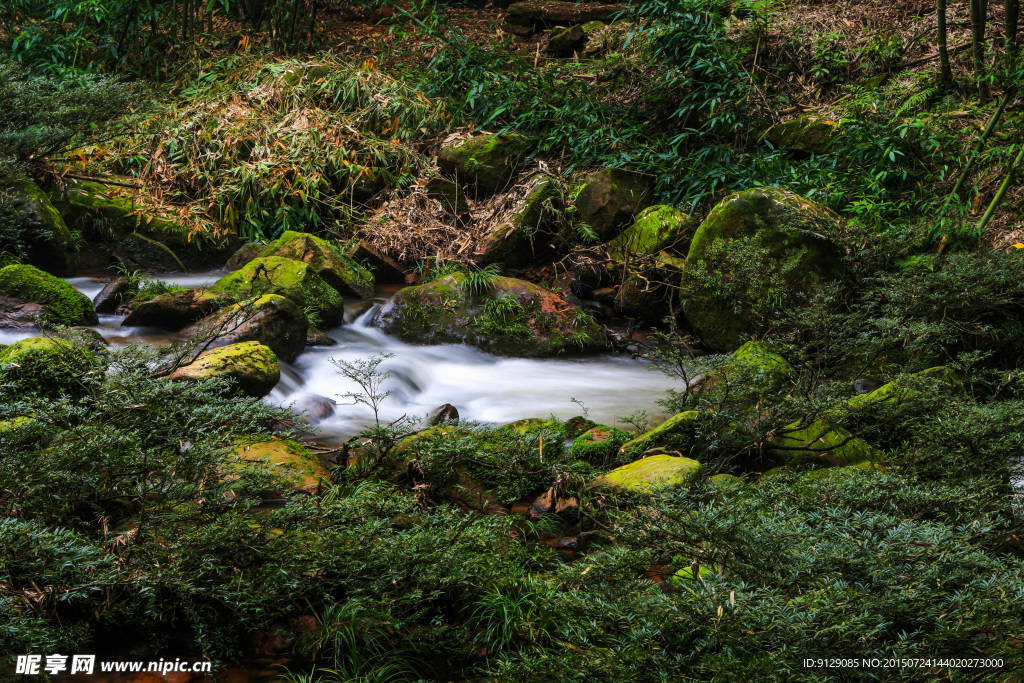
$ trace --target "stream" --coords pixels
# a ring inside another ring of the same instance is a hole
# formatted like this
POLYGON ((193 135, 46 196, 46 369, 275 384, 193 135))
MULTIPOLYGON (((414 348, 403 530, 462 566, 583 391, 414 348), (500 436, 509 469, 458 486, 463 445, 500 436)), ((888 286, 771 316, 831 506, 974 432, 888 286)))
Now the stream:
MULTIPOLYGON (((330 359, 353 362, 380 353, 393 355, 378 367, 391 375, 381 388, 392 393, 380 406, 381 423, 403 417, 424 417, 441 404, 450 403, 457 408, 463 420, 500 424, 531 417, 568 419, 585 411, 571 399, 582 400, 589 418, 600 423, 629 428, 618 419, 644 409, 652 419, 666 414, 657 401, 679 382, 648 368, 648 363, 622 355, 604 354, 570 358, 534 359, 502 358, 469 347, 455 344, 423 346, 404 343, 368 325, 375 312, 397 288, 379 288, 373 300, 346 302, 345 324, 326 332, 338 342, 335 346, 307 348, 293 364, 281 363, 281 381, 265 401, 288 407, 314 394, 337 400, 336 413, 318 424, 316 441, 336 445, 375 420, 371 407, 353 402, 343 394, 362 391, 356 383, 343 375, 330 359)), ((154 328, 121 328, 122 316, 100 315, 96 330, 115 347, 135 343, 163 345, 176 341, 176 334, 154 328)), ((224 276, 221 271, 186 274, 159 274, 161 280, 187 288, 203 288, 224 276)), ((106 283, 90 276, 69 277, 67 281, 92 300, 106 283)), ((38 334, 37 330, 0 330, 0 344, 8 344, 38 334)))

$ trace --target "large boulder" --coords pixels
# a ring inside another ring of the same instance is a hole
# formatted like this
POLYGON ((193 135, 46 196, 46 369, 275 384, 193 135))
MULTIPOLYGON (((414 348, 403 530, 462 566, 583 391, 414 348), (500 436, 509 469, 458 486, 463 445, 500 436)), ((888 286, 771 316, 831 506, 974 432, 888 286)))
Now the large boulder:
POLYGON ((95 354, 87 349, 68 340, 49 337, 32 337, 0 349, 0 376, 5 383, 13 381, 18 388, 26 393, 35 393, 53 396, 60 394, 78 395, 85 392, 83 381, 89 373, 97 371, 99 367, 95 354))
POLYGON ((313 264, 287 258, 274 256, 254 259, 240 269, 220 279, 211 287, 211 291, 223 293, 241 299, 266 294, 276 294, 286 297, 308 312, 315 312, 319 320, 315 322, 322 327, 333 327, 342 317, 344 310, 344 302, 341 294, 321 278, 313 264))
POLYGON ((130 313, 122 322, 123 327, 158 327, 170 330, 178 330, 203 318, 234 301, 233 297, 221 292, 191 289, 168 292, 134 305, 130 313))
POLYGON ((248 341, 257 341, 271 348, 278 359, 288 362, 294 361, 305 348, 309 323, 307 317, 297 305, 285 297, 273 294, 267 294, 258 298, 247 300, 216 312, 181 331, 181 337, 192 338, 207 335, 216 335, 218 344, 225 345, 248 341))
POLYGON ((688 458, 664 454, 650 456, 615 469, 594 480, 594 485, 604 485, 617 489, 637 493, 645 493, 675 489, 691 485, 701 478, 703 467, 699 462, 688 458))
POLYGON ((640 212, 633 223, 608 244, 609 256, 617 262, 628 262, 632 256, 652 256, 664 250, 685 255, 688 251, 693 234, 698 226, 697 221, 687 214, 672 207, 661 205, 655 205, 647 208, 640 212))
POLYGON ((607 242, 618 236, 644 208, 650 205, 651 187, 647 178, 641 174, 623 169, 605 169, 585 174, 575 180, 569 194, 575 198, 574 209, 574 221, 578 224, 583 224, 595 233, 599 242, 607 242))
POLYGON ((295 490, 303 493, 314 494, 330 483, 330 476, 317 459, 308 449, 293 441, 281 439, 246 443, 239 446, 229 454, 226 464, 229 473, 226 478, 235 479, 246 471, 265 469, 295 490))
POLYGON ((335 248, 325 240, 310 234, 291 231, 287 231, 262 249, 256 258, 265 259, 272 257, 279 257, 307 263, 314 272, 341 295, 362 298, 370 298, 374 292, 374 275, 350 258, 340 247, 335 248))
MULTIPOLYGON (((559 204, 559 195, 556 185, 550 176, 538 173, 530 177, 524 184, 520 198, 503 211, 490 230, 485 234, 478 244, 475 254, 476 261, 481 264, 497 263, 514 268, 522 267, 532 260, 536 251, 537 239, 544 228, 550 224, 559 204)), ((542 238, 541 246, 545 245, 548 239, 542 238)))
POLYGON ((779 315, 803 303, 816 286, 823 282, 846 279, 849 271, 843 259, 844 251, 838 241, 843 225, 842 219, 830 209, 781 188, 764 187, 732 194, 716 206, 696 232, 686 259, 686 269, 680 294, 683 310, 689 322, 705 344, 718 351, 733 351, 743 343, 745 337, 761 332, 779 315))
POLYGON ((260 398, 269 394, 280 380, 280 368, 276 357, 270 348, 254 341, 249 341, 204 351, 190 364, 179 368, 169 375, 168 379, 174 381, 192 381, 208 379, 228 379, 234 381, 236 390, 243 395, 260 398))
POLYGON ((596 425, 574 439, 569 452, 573 459, 585 461, 599 466, 613 462, 622 444, 629 440, 629 434, 623 430, 602 425, 596 425))
POLYGON ((12 327, 24 327, 24 319, 30 313, 41 313, 44 323, 69 326, 97 324, 98 320, 90 299, 63 280, 30 265, 11 265, 0 269, 0 319, 7 317, 12 327), (37 304, 40 308, 24 307, 24 303, 37 304))
POLYGON ((774 125, 765 133, 764 138, 779 148, 809 154, 819 154, 827 151, 838 126, 837 122, 824 120, 811 116, 800 116, 788 121, 774 125))
POLYGON ((830 424, 825 420, 819 419, 811 421, 797 421, 779 430, 767 444, 767 453, 778 461, 786 465, 823 467, 855 465, 878 461, 878 455, 868 443, 852 435, 844 429, 830 424))
POLYGON ((660 425, 624 443, 619 450, 619 457, 623 460, 633 460, 639 457, 646 451, 657 448, 663 450, 689 454, 697 438, 697 421, 699 417, 698 410, 682 412, 671 417, 660 425))
POLYGON ((600 349, 604 347, 604 333, 592 318, 554 293, 529 282, 505 277, 494 278, 489 284, 489 291, 473 291, 472 282, 465 274, 457 273, 427 284, 401 290, 375 316, 373 324, 403 341, 429 344, 450 343, 465 343, 499 355, 522 357, 544 357, 566 353, 600 349))
POLYGON ((38 241, 28 244, 28 256, 32 263, 46 271, 62 275, 70 274, 73 269, 76 247, 71 232, 58 210, 54 207, 46 193, 29 176, 17 174, 5 179, 0 190, 13 197, 14 208, 23 212, 26 219, 35 224, 46 236, 38 241))
POLYGON ((781 355, 774 353, 762 342, 751 341, 745 343, 726 360, 694 383, 694 388, 704 393, 712 392, 717 396, 727 395, 751 403, 755 402, 765 395, 779 390, 788 381, 792 380, 795 374, 793 367, 781 355))
POLYGON ((487 195, 506 189, 523 162, 526 149, 524 137, 514 134, 488 134, 457 140, 441 148, 438 154, 438 165, 445 174, 460 183, 473 185, 479 195, 487 195))
POLYGON ((963 380, 956 371, 945 366, 937 366, 911 375, 901 380, 890 382, 868 393, 859 395, 850 399, 849 403, 852 408, 866 409, 881 404, 899 405, 904 402, 912 400, 921 394, 921 386, 931 383, 937 384, 946 390, 955 393, 963 393, 963 380))

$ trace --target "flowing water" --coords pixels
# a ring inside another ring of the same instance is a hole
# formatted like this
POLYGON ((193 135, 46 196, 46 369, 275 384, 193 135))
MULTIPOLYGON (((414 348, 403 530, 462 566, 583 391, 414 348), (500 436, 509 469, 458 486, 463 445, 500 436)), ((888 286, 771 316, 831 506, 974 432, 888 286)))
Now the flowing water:
MULTIPOLYGON (((291 365, 282 363, 282 380, 266 400, 285 407, 301 404, 311 393, 338 401, 335 414, 318 424, 318 439, 328 443, 341 441, 374 421, 371 407, 354 403, 343 395, 363 390, 332 363, 332 359, 353 362, 382 353, 391 355, 378 368, 391 374, 380 390, 392 392, 380 405, 380 421, 390 421, 403 416, 422 417, 445 402, 456 406, 462 419, 498 424, 529 417, 572 418, 585 410, 571 399, 582 401, 591 420, 624 426, 618 419, 644 409, 652 418, 665 415, 658 402, 670 388, 679 388, 679 382, 648 369, 647 363, 619 355, 600 355, 578 358, 530 359, 501 358, 461 345, 420 346, 401 342, 368 325, 375 311, 395 290, 380 289, 374 302, 351 302, 345 315, 348 323, 328 332, 337 345, 309 348, 291 365)), ((121 327, 122 316, 102 315, 97 329, 113 346, 132 343, 167 344, 175 340, 174 334, 154 329, 121 327)), ((204 273, 158 275, 167 282, 189 288, 207 287, 224 274, 218 270, 204 273)), ((91 277, 74 277, 67 281, 92 299, 105 284, 91 277)), ((32 330, 0 330, 0 344, 7 344, 39 333, 32 330)))

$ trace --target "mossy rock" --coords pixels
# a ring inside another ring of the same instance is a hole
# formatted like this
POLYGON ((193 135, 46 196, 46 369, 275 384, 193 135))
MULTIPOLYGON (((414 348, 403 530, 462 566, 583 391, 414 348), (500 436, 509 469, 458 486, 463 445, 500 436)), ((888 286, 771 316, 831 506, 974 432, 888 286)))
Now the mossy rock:
POLYGON ((594 485, 604 485, 617 489, 637 493, 646 493, 661 490, 671 490, 691 485, 701 477, 703 468, 700 463, 692 459, 664 454, 660 454, 641 459, 624 466, 617 468, 594 480, 594 485))
POLYGON ((526 142, 522 136, 515 134, 485 134, 456 141, 442 148, 438 155, 438 165, 444 173, 457 182, 474 184, 478 194, 486 195, 505 190, 523 164, 526 150, 526 142))
POLYGON ((287 231, 260 251, 257 258, 266 259, 272 257, 279 257, 307 263, 314 272, 341 295, 362 298, 372 297, 374 292, 374 275, 350 258, 339 248, 334 248, 325 240, 310 234, 291 231, 287 231))
POLYGON ((765 187, 732 194, 716 206, 697 230, 686 258, 687 276, 680 291, 682 307, 687 319, 705 344, 718 351, 732 351, 740 347, 745 338, 763 331, 766 315, 779 308, 790 309, 800 306, 820 283, 848 279, 849 273, 838 239, 843 226, 843 220, 830 209, 781 188, 765 187), (726 249, 748 243, 766 251, 771 272, 762 274, 781 278, 780 291, 769 301, 749 301, 756 289, 739 281, 734 273, 724 271, 723 259, 706 260, 719 246, 726 249), (728 287, 749 287, 747 292, 731 291, 728 287))
POLYGON ((343 317, 344 302, 341 294, 322 279, 313 264, 282 257, 273 256, 258 258, 250 262, 237 271, 218 280, 211 288, 211 292, 220 292, 239 299, 266 294, 276 294, 286 297, 304 309, 316 311, 321 326, 332 327, 343 317))
POLYGON ((48 234, 44 242, 29 244, 29 258, 33 264, 46 271, 61 275, 67 275, 72 272, 77 250, 72 234, 60 213, 53 205, 48 195, 30 178, 23 174, 16 174, 6 179, 4 189, 13 196, 16 208, 24 212, 27 218, 48 234))
POLYGON ((688 252, 691 238, 698 226, 698 221, 683 212, 669 206, 658 205, 647 208, 640 212, 632 224, 610 242, 608 246, 610 258, 620 263, 628 262, 632 255, 654 255, 663 250, 684 255, 688 252))
POLYGON ((84 383, 89 374, 100 372, 100 366, 94 353, 68 340, 48 337, 32 337, 0 349, 0 365, 3 369, 3 376, 6 381, 13 381, 14 385, 26 393, 53 396, 64 394, 75 396, 85 393, 84 383))
POLYGON ((616 459, 619 448, 629 440, 629 433, 619 429, 602 425, 597 425, 573 440, 569 453, 575 459, 598 465, 605 465, 612 462, 616 459))
MULTIPOLYGON (((553 219, 560 206, 558 189, 555 182, 546 174, 535 174, 526 181, 527 190, 523 199, 495 221, 496 225, 483 237, 474 255, 479 264, 499 263, 506 267, 517 268, 528 264, 537 254, 538 237, 552 225, 553 219)), ((541 238, 540 247, 544 245, 546 238, 541 238)))
POLYGON ((604 333, 596 322, 557 294, 531 283, 501 276, 491 281, 491 290, 486 293, 468 293, 465 274, 457 273, 427 284, 403 289, 378 311, 372 324, 407 342, 431 344, 464 343, 498 355, 517 357, 546 357, 569 353, 596 350, 604 347, 604 333))
POLYGON ((547 430, 560 429, 560 424, 552 420, 540 418, 526 418, 506 424, 498 429, 508 431, 515 431, 527 435, 541 432, 547 430))
POLYGON ((317 459, 308 449, 293 441, 284 438, 243 444, 234 449, 228 456, 227 466, 230 479, 248 469, 261 468, 269 469, 272 474, 280 478, 295 490, 305 493, 313 494, 330 483, 330 476, 317 459))
POLYGON ((937 366, 911 375, 909 380, 890 382, 869 393, 853 397, 849 401, 849 405, 854 408, 862 408, 876 404, 898 404, 907 400, 911 400, 920 395, 920 390, 914 387, 915 379, 936 381, 947 389, 957 393, 963 393, 963 380, 957 372, 945 366, 937 366))
POLYGON ((274 294, 266 294, 254 300, 243 301, 210 315, 182 331, 181 336, 188 338, 217 333, 218 344, 231 344, 247 341, 256 341, 269 347, 279 359, 288 362, 294 361, 305 348, 309 323, 307 317, 298 306, 287 298, 274 294))
POLYGON ((725 492, 734 491, 741 488, 745 485, 743 479, 737 476, 723 473, 709 477, 706 480, 709 487, 713 487, 718 490, 725 492))
POLYGON ((179 368, 169 375, 168 379, 174 381, 192 381, 212 379, 233 379, 235 390, 243 395, 254 397, 263 397, 270 393, 280 380, 280 368, 276 357, 270 348, 254 341, 248 341, 206 351, 202 353, 189 365, 179 368))
POLYGON ((702 392, 728 393, 734 397, 748 396, 751 401, 778 390, 794 377, 794 369, 782 356, 774 353, 762 342, 751 341, 745 343, 733 353, 733 358, 708 373, 700 382, 700 388, 702 392))
POLYGON ((216 311, 234 302, 235 298, 222 292, 192 289, 168 292, 134 305, 130 313, 122 322, 123 327, 157 327, 170 330, 178 330, 194 323, 216 311))
POLYGON ((623 444, 619 450, 619 458, 625 461, 634 460, 647 450, 658 448, 688 454, 697 440, 697 421, 699 417, 698 411, 685 411, 671 417, 660 425, 623 444))
MULTIPOLYGON (((571 215, 574 222, 584 224, 596 234, 598 242, 607 242, 614 239, 628 226, 632 224, 638 214, 651 204, 652 189, 647 176, 622 169, 604 169, 596 172, 587 173, 573 180, 569 196, 575 201, 571 215)), ((574 235, 562 233, 571 242, 579 241, 574 235)))
POLYGON ((820 154, 828 151, 832 140, 838 128, 837 122, 824 120, 811 116, 800 116, 789 121, 774 125, 765 133, 764 138, 773 144, 777 148, 809 154, 820 154))
POLYGON ((554 27, 550 32, 546 52, 549 56, 555 57, 572 56, 573 53, 583 47, 586 35, 581 24, 569 27, 554 27))
POLYGON ((44 321, 49 324, 70 326, 79 325, 94 325, 99 322, 90 299, 63 280, 30 265, 11 265, 0 269, 0 293, 17 300, 35 303, 42 306, 44 321))
POLYGON ((769 455, 777 461, 792 467, 804 466, 821 467, 844 466, 876 462, 879 458, 878 454, 867 442, 852 436, 847 430, 828 424, 826 420, 818 419, 808 424, 797 422, 792 423, 783 428, 780 433, 767 442, 766 449, 769 455))
POLYGON ((694 561, 679 555, 673 557, 672 567, 680 567, 670 578, 670 588, 676 590, 685 588, 691 583, 696 580, 701 580, 710 578, 716 575, 716 572, 709 567, 698 562, 695 566, 694 561))
POLYGON ((438 176, 429 179, 424 187, 427 196, 440 202, 445 211, 455 216, 463 219, 468 217, 470 209, 464 191, 457 182, 438 176))
POLYGON ((225 271, 232 272, 237 270, 245 265, 253 259, 260 255, 266 245, 255 243, 246 243, 241 246, 228 260, 224 267, 225 271))

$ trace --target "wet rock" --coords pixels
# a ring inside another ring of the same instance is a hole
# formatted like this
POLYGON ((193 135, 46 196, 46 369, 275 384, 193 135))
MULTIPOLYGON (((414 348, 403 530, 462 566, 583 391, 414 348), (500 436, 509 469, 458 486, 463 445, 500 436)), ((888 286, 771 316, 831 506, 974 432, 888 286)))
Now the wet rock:
POLYGON ((582 25, 575 25, 569 28, 559 27, 551 29, 546 51, 549 56, 556 57, 570 56, 576 51, 583 46, 585 39, 585 34, 582 25))
POLYGON ((355 261, 368 267, 373 273, 377 282, 399 284, 404 283, 406 268, 396 260, 382 253, 376 248, 364 241, 360 240, 349 251, 349 256, 355 261))
POLYGON ((619 457, 624 461, 633 460, 650 450, 656 448, 688 454, 696 439, 696 422, 699 417, 698 411, 686 411, 675 415, 656 427, 623 444, 619 450, 619 457))
POLYGON ((843 259, 843 248, 839 240, 844 224, 841 218, 828 208, 780 188, 764 187, 733 194, 717 205, 697 230, 686 259, 686 272, 691 273, 704 272, 701 277, 685 278, 680 293, 682 307, 687 319, 706 345, 718 351, 727 352, 739 348, 745 338, 764 330, 770 312, 755 293, 760 291, 756 283, 746 282, 738 259, 753 249, 763 253, 767 268, 783 278, 785 295, 783 302, 771 304, 774 309, 799 307, 820 283, 846 279, 850 273, 843 259))
POLYGON ((223 269, 230 272, 240 269, 250 261, 260 255, 266 245, 252 243, 248 243, 241 246, 228 260, 223 269))
POLYGON ((243 395, 259 398, 268 395, 280 379, 280 367, 272 350, 266 346, 254 341, 248 341, 202 352, 191 364, 176 369, 167 379, 174 381, 183 381, 221 378, 234 381, 234 390, 243 395))
POLYGON ((334 400, 317 394, 307 393, 300 396, 292 403, 291 408, 298 416, 297 421, 311 425, 315 425, 334 415, 337 404, 334 400))
POLYGON ((92 301, 94 309, 97 313, 109 314, 113 314, 119 307, 124 302, 126 293, 131 289, 131 282, 126 278, 117 278, 106 284, 102 290, 94 297, 92 301))
POLYGON ((569 496, 564 493, 568 478, 564 473, 557 478, 550 489, 536 498, 527 513, 527 519, 534 520, 552 514, 558 515, 567 522, 575 522, 579 516, 579 499, 575 496, 569 496))
POLYGON ((195 289, 170 292, 156 296, 152 299, 134 305, 121 325, 127 327, 158 327, 170 330, 178 330, 200 320, 234 301, 234 297, 222 292, 195 289))
MULTIPOLYGON (((575 179, 570 194, 575 197, 574 220, 578 223, 583 223, 596 233, 598 241, 605 242, 618 236, 650 202, 651 190, 649 181, 641 174, 621 169, 606 169, 585 174, 575 179)), ((571 243, 579 241, 575 235, 564 235, 571 243)))
POLYGON ((464 273, 447 276, 431 283, 403 289, 378 311, 372 324, 407 342, 431 344, 446 343, 465 343, 499 355, 518 357, 542 357, 604 348, 604 333, 595 321, 554 293, 532 283, 505 277, 494 278, 488 293, 467 291, 464 273))
POLYGON ((289 362, 294 361, 305 348, 309 324, 305 314, 296 304, 284 297, 273 294, 266 294, 256 299, 244 301, 219 311, 182 330, 181 337, 188 338, 215 336, 219 344, 232 344, 245 341, 257 341, 269 347, 279 359, 289 362))
POLYGON ((26 245, 30 262, 43 270, 60 275, 71 274, 76 248, 71 232, 60 213, 52 204, 47 194, 29 176, 17 174, 6 179, 5 187, 0 187, 0 190, 12 197, 15 209, 24 212, 28 220, 37 224, 39 229, 49 235, 43 239, 32 240, 26 245))
POLYGON ((210 292, 219 292, 237 299, 246 299, 255 295, 276 294, 289 299, 306 311, 315 311, 319 320, 315 323, 331 327, 342 319, 344 302, 341 294, 320 277, 316 267, 302 261, 281 257, 260 257, 251 261, 239 270, 220 279, 211 288, 210 292))
POLYGON ((72 326, 97 324, 98 320, 90 300, 65 281, 33 266, 16 264, 0 268, 0 320, 6 318, 12 326, 25 327, 25 318, 40 310, 33 307, 26 307, 25 304, 38 304, 41 308, 42 318, 47 324, 72 326))
POLYGON ((475 137, 457 140, 442 148, 438 154, 438 164, 444 174, 456 182, 462 184, 470 184, 475 187, 478 195, 489 195, 507 188, 524 161, 525 149, 525 141, 522 136, 515 134, 484 134, 475 137))
POLYGON ((306 341, 306 347, 316 347, 333 346, 337 344, 337 341, 324 332, 310 325, 307 332, 306 341))
POLYGON ((460 419, 459 412, 455 406, 446 403, 433 410, 430 414, 428 421, 429 426, 435 426, 445 424, 450 424, 457 425, 460 419))
MULTIPOLYGON (((342 296, 349 296, 359 298, 367 298, 373 295, 374 277, 371 273, 330 243, 318 237, 305 233, 286 231, 278 238, 264 247, 258 254, 259 259, 284 258, 304 263, 325 282, 342 296)), ((252 265, 252 259, 244 267, 252 265)))
POLYGON ((811 421, 797 421, 775 431, 776 435, 767 442, 767 453, 779 462, 789 466, 804 466, 825 467, 855 465, 879 461, 879 455, 867 442, 853 436, 845 429, 829 424, 824 418, 811 421))
POLYGON ((609 256, 618 263, 623 264, 636 257, 653 256, 664 250, 684 255, 688 252, 691 239, 699 224, 697 220, 672 207, 661 205, 647 207, 637 215, 633 223, 608 244, 609 256))
POLYGON ((613 488, 636 493, 646 493, 658 490, 673 489, 691 485, 700 478, 703 468, 699 462, 687 458, 668 455, 654 455, 618 468, 600 477, 593 482, 596 485, 606 485, 613 488))
POLYGON ((42 305, 7 296, 0 292, 0 329, 23 329, 37 327, 37 322, 45 317, 45 310, 42 305))

